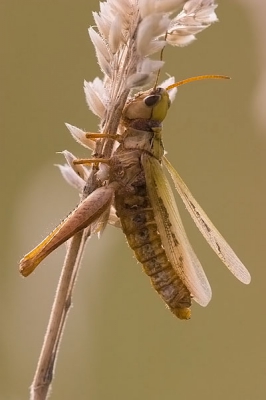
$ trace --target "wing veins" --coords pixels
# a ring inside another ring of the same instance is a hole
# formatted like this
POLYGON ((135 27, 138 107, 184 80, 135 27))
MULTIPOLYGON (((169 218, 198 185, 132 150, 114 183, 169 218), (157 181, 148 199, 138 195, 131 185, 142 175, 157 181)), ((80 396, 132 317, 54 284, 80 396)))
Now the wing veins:
POLYGON ((249 272, 223 237, 197 202, 179 175, 166 157, 164 155, 163 159, 163 163, 169 172, 173 180, 175 187, 184 203, 194 222, 210 246, 227 267, 234 276, 243 283, 246 284, 250 283, 251 278, 249 272))
POLYGON ((180 278, 190 291, 196 301, 203 306, 207 305, 211 298, 211 288, 201 265, 189 242, 185 232, 175 201, 169 182, 165 176, 161 165, 157 159, 145 153, 142 158, 142 163, 144 168, 149 196, 154 210, 155 218, 164 248, 169 259, 180 278))

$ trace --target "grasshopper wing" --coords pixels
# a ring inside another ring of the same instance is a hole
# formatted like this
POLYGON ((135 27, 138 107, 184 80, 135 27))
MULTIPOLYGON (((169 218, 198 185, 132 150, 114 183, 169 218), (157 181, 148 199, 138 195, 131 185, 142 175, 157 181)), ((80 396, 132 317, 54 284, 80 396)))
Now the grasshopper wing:
POLYGON ((166 158, 167 157, 163 157, 163 163, 169 172, 173 180, 175 187, 183 201, 193 220, 200 231, 206 240, 214 251, 228 268, 235 277, 245 284, 249 284, 251 280, 249 272, 222 236, 196 201, 183 181, 177 172, 166 158))
POLYGON ((170 261, 178 275, 189 290, 194 300, 198 302, 201 306, 206 306, 210 300, 212 295, 210 286, 202 267, 187 238, 176 204, 169 182, 165 176, 161 165, 157 159, 145 153, 142 157, 142 163, 145 173, 149 197, 154 210, 155 218, 164 248, 170 261))

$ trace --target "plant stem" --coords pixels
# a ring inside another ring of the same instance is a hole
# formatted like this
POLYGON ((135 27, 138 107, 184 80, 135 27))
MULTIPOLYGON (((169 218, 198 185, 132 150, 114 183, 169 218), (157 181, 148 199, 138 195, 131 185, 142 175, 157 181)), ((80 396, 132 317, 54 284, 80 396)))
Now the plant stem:
POLYGON ((68 247, 63 267, 57 288, 55 297, 45 335, 42 348, 35 373, 31 387, 31 395, 30 400, 44 400, 48 397, 54 374, 55 364, 58 353, 60 343, 63 333, 66 321, 66 318, 71 305, 72 298, 72 294, 84 250, 84 248, 88 234, 87 230, 78 232, 71 240, 68 247))

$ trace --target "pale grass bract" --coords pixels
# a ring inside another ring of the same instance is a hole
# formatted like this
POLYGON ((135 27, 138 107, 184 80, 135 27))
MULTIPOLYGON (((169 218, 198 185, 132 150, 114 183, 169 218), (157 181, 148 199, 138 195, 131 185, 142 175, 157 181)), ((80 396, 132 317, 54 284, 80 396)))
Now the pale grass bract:
MULTIPOLYGON (((68 151, 63 151, 67 164, 59 167, 64 178, 80 192, 81 202, 69 216, 42 242, 21 260, 20 271, 25 276, 29 275, 45 257, 64 242, 71 238, 41 354, 31 389, 32 399, 45 399, 51 383, 59 344, 71 298, 73 288, 86 240, 93 233, 101 234, 108 223, 122 228, 137 258, 142 264, 154 287, 173 314, 182 319, 190 319, 191 299, 206 307, 211 298, 211 289, 202 267, 188 240, 177 209, 171 187, 165 175, 163 165, 169 172, 176 188, 199 230, 216 253, 232 273, 243 283, 250 283, 250 274, 195 200, 182 180, 165 156, 162 140, 162 122, 166 117, 168 109, 176 94, 176 87, 185 82, 174 84, 174 79, 170 78, 157 87, 158 73, 163 66, 162 51, 167 44, 181 47, 194 41, 196 35, 217 20, 215 10, 217 5, 211 0, 190 0, 185 2, 177 0, 110 0, 100 4, 100 13, 93 13, 97 29, 90 27, 89 34, 95 48, 98 63, 104 78, 95 78, 93 82, 85 82, 84 87, 87 102, 91 111, 100 118, 100 133, 87 133, 71 125, 66 125, 75 140, 93 152, 89 159, 78 159, 68 151), (154 85, 152 89, 133 94, 147 85, 154 85), (151 58, 155 53, 161 54, 156 59, 151 58)), ((227 78, 214 75, 207 78, 227 78)), ((197 76, 194 80, 205 78, 197 76)))

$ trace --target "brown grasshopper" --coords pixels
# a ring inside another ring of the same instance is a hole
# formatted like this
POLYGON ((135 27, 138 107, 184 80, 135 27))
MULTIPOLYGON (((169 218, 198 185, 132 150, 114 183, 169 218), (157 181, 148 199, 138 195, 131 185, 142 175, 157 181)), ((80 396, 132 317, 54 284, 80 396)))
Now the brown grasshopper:
MULTIPOLYGON (((149 277, 153 286, 173 313, 180 319, 189 319, 191 314, 190 307, 192 298, 202 306, 206 306, 211 298, 211 288, 200 263, 189 242, 180 218, 171 188, 163 170, 163 165, 169 171, 178 192, 198 228, 214 251, 233 274, 242 282, 246 284, 250 283, 250 274, 198 204, 180 177, 165 156, 162 140, 162 122, 166 117, 170 103, 168 91, 174 87, 171 85, 165 89, 158 87, 138 94, 126 104, 122 113, 120 128, 121 135, 105 135, 111 139, 118 141, 119 145, 109 159, 76 160, 76 164, 87 163, 106 163, 109 167, 108 176, 104 183, 85 198, 69 216, 60 224, 34 249, 20 261, 20 272, 27 277, 46 256, 79 231, 100 221, 105 226, 109 218, 111 206, 114 207, 130 246, 134 251, 136 257, 149 277)), ((188 81, 207 78, 204 76, 192 78, 173 86, 177 86, 188 81)), ((102 138, 102 134, 91 134, 90 136, 102 138)), ((206 76, 217 79, 221 76, 206 76)))

